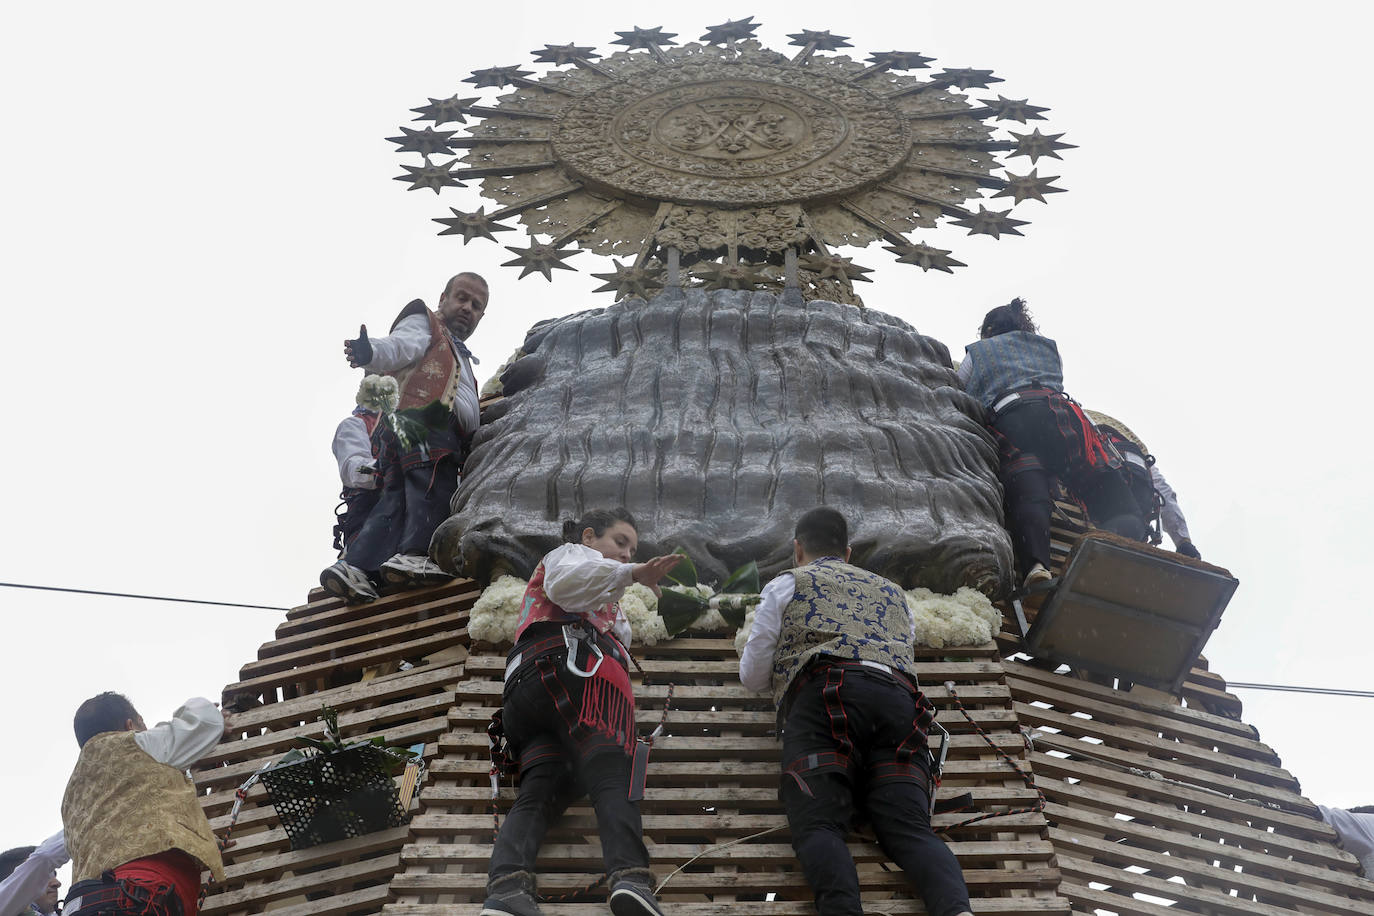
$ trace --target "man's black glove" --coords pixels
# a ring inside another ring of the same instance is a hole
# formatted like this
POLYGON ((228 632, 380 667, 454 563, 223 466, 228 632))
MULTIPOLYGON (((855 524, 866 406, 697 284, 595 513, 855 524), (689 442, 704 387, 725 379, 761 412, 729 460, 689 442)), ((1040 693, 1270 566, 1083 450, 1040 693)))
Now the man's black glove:
POLYGON ((366 325, 361 325, 358 339, 345 340, 345 354, 352 368, 367 366, 373 359, 373 349, 367 334, 366 325))
POLYGON ((1191 558, 1200 560, 1201 556, 1199 551, 1191 541, 1185 540, 1179 543, 1176 547, 1176 552, 1191 558))

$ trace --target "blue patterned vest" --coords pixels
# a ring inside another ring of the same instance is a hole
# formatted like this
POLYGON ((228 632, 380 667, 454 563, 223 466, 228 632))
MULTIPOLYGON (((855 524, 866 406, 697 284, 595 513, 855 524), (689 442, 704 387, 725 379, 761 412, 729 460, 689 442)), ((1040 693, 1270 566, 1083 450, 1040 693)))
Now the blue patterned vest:
POLYGON ((791 602, 782 610, 778 643, 775 649, 772 676, 773 700, 780 705, 791 683, 816 656, 825 655, 848 660, 867 660, 883 663, 916 679, 911 633, 911 615, 900 587, 878 575, 846 563, 831 556, 792 570, 797 585, 791 602))
POLYGON ((1000 395, 1023 388, 1036 386, 1063 391, 1062 364, 1054 339, 1023 331, 1012 331, 977 341, 966 347, 966 358, 972 367, 964 388, 982 403, 989 411, 1000 395))

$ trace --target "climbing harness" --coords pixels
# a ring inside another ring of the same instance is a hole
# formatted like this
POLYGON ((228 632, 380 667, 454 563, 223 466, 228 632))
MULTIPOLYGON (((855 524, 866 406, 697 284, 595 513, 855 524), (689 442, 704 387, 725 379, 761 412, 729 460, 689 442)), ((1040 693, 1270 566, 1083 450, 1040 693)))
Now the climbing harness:
MULTIPOLYGON (((576 728, 579 719, 571 711, 571 700, 556 679, 556 666, 548 657, 560 648, 566 649, 567 655, 564 665, 569 672, 581 678, 589 679, 596 675, 607 654, 597 645, 595 632, 577 623, 564 624, 559 635, 536 641, 511 657, 506 666, 504 680, 508 683, 524 665, 534 664, 560 712, 571 728, 576 728), (590 658, 596 661, 586 668, 590 658)), ((518 761, 512 759, 503 726, 503 709, 498 708, 493 713, 487 727, 490 764, 489 775, 491 788, 492 844, 496 842, 501 826, 498 802, 502 777, 512 780, 518 771, 518 761)), ((631 761, 629 799, 636 802, 642 798, 649 754, 656 738, 663 734, 674 697, 675 684, 669 682, 659 722, 647 736, 636 736, 631 761)), ((553 903, 568 902, 589 893, 608 881, 609 876, 604 873, 583 887, 557 895, 539 895, 542 900, 553 903)), ((611 634, 604 634, 613 640, 617 648, 641 676, 648 676, 638 659, 611 634)))

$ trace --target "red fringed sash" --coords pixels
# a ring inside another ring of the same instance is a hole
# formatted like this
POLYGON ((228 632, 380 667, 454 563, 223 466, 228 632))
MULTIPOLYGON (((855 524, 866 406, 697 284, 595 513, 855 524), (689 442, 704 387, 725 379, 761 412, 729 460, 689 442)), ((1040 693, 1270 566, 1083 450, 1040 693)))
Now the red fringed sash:
POLYGON ((595 731, 621 744, 627 755, 633 755, 636 739, 634 696, 627 669, 608 655, 602 661, 595 675, 585 680, 578 725, 595 731))

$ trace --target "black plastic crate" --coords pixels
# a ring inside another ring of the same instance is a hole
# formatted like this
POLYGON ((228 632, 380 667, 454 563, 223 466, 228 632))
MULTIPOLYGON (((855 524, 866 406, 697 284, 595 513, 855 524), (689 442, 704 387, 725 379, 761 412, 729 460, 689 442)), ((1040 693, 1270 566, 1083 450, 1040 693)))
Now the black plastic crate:
POLYGON ((262 779, 294 851, 399 825, 405 818, 394 781, 387 773, 388 754, 374 745, 362 745, 339 751, 319 753, 263 771, 262 779))

